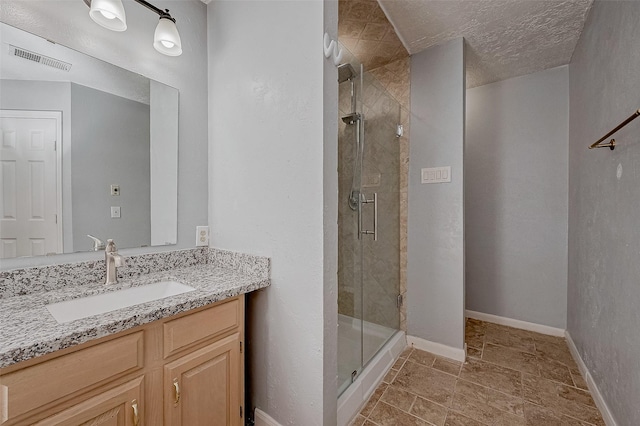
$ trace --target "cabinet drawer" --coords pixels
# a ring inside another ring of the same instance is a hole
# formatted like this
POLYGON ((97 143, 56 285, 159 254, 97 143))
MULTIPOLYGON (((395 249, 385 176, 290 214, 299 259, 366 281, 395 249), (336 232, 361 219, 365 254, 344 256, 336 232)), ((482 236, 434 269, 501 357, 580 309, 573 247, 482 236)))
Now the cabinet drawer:
POLYGON ((241 324, 241 317, 242 313, 241 306, 239 299, 235 299, 230 301, 196 313, 173 320, 164 324, 164 357, 166 358, 183 349, 195 343, 235 329, 241 324))
POLYGON ((0 403, 0 423, 11 419, 101 382, 115 378, 142 368, 144 363, 143 350, 143 332, 141 331, 84 349, 20 370, 1 376, 0 395, 4 394, 0 403))
POLYGON ((34 424, 34 426, 62 426, 95 425, 134 426, 142 423, 142 408, 140 404, 143 399, 143 377, 139 377, 128 382, 100 393, 92 398, 34 424))

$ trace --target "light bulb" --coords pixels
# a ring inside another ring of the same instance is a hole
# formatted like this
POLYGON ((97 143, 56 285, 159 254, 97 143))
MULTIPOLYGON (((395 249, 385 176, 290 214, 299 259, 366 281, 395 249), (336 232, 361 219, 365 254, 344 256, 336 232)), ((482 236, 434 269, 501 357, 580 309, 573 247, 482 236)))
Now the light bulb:
POLYGON ((127 27, 124 7, 121 0, 91 0, 89 14, 92 20, 103 27, 115 31, 125 31, 127 27))
POLYGON ((105 18, 110 20, 115 19, 116 15, 107 11, 101 10, 100 12, 105 18))
POLYGON ((182 52, 180 35, 179 34, 175 22, 169 17, 164 17, 164 16, 159 19, 154 35, 154 41, 153 45, 156 50, 163 54, 170 56, 179 56, 182 52))

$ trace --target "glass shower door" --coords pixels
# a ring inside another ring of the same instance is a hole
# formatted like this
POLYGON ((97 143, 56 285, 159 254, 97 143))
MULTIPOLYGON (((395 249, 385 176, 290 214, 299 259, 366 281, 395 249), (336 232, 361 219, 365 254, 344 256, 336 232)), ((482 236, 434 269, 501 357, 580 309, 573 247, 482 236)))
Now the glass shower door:
POLYGON ((363 319, 362 304, 362 247, 359 235, 359 201, 362 160, 361 144, 364 128, 363 123, 358 116, 362 111, 358 109, 362 104, 360 97, 362 82, 361 65, 352 62, 352 65, 342 65, 339 71, 339 107, 338 164, 339 186, 338 221, 338 344, 338 393, 341 394, 352 382, 361 370, 363 365, 362 350, 362 323, 363 319))
POLYGON ((400 194, 399 187, 400 165, 399 141, 396 137, 397 126, 400 122, 400 105, 369 72, 364 72, 362 65, 350 56, 349 64, 339 65, 339 115, 338 162, 339 187, 338 212, 338 373, 339 395, 343 392, 398 329, 400 320, 398 301, 400 277, 400 194))
POLYGON ((366 138, 362 171, 362 214, 363 230, 373 229, 376 235, 366 234, 362 236, 362 275, 363 365, 367 364, 400 327, 400 317, 398 299, 400 292, 400 146, 397 134, 400 117, 400 105, 369 72, 364 74, 363 107, 365 114, 366 138))

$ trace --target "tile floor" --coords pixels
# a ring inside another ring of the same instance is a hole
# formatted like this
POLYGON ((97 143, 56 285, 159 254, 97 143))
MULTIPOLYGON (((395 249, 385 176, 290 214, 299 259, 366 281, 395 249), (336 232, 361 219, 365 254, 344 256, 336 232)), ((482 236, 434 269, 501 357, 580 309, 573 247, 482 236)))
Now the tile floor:
POLYGON ((467 363, 457 362, 409 347, 397 361, 352 424, 356 426, 403 426, 407 425, 466 426, 498 425, 503 426, 553 426, 557 425, 578 426, 600 426, 605 424, 569 351, 565 339, 469 319, 466 325, 466 340, 468 347, 467 363))

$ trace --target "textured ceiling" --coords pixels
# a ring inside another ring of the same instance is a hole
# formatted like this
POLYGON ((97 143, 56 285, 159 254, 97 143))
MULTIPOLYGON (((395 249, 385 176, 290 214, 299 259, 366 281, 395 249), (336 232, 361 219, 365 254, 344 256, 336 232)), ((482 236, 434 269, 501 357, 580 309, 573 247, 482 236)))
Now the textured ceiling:
POLYGON ((593 0, 385 0, 378 0, 411 55, 430 47, 455 38, 464 37, 467 43, 466 57, 467 65, 467 87, 473 87, 562 65, 568 64, 580 35, 593 0))

